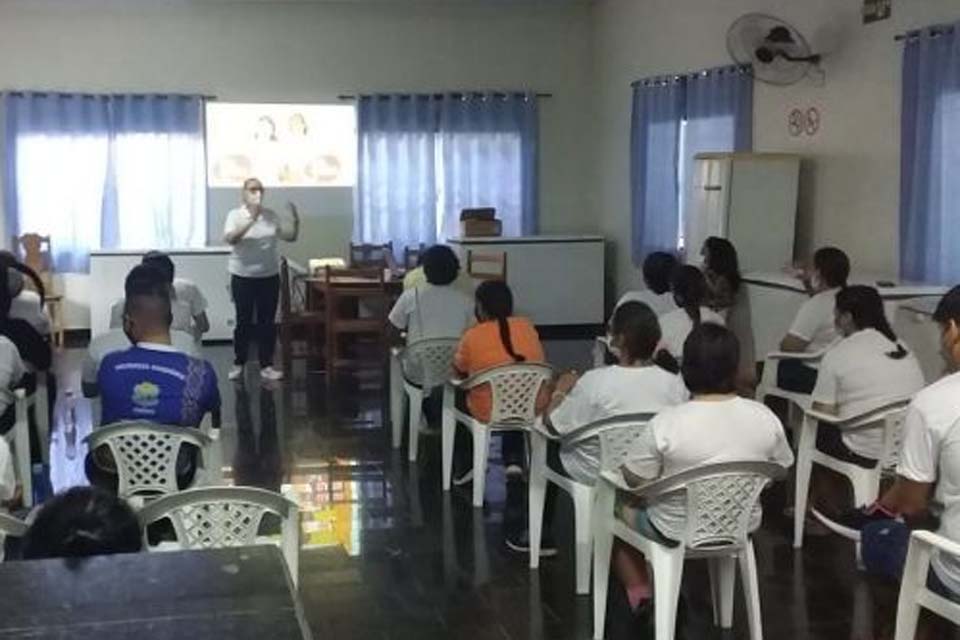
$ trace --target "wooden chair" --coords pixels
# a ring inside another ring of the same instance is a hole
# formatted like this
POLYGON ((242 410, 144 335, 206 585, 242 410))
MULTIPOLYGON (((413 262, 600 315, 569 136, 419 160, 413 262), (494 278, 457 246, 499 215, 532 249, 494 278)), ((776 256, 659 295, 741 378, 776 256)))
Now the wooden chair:
POLYGON ((279 332, 284 369, 290 369, 293 357, 293 342, 296 337, 304 337, 307 345, 305 358, 321 357, 324 342, 323 331, 326 321, 325 310, 308 306, 305 274, 293 272, 287 257, 282 257, 281 262, 280 315, 279 332))
POLYGON ((507 278, 507 256, 505 252, 485 252, 468 250, 467 257, 467 274, 471 277, 478 280, 501 280, 505 281, 507 278))
POLYGON ((350 269, 386 269, 395 270, 397 265, 395 259, 393 251, 393 241, 382 244, 350 244, 350 269))
MULTIPOLYGON (((55 347, 62 348, 64 343, 64 331, 62 307, 63 301, 63 296, 54 291, 52 280, 52 253, 51 240, 49 235, 42 236, 35 233, 25 233, 18 237, 13 235, 11 247, 19 248, 23 262, 37 273, 45 289, 45 303, 51 319, 52 338, 55 347)), ((25 286, 32 286, 28 280, 25 286)))
POLYGON ((387 336, 386 329, 389 298, 385 283, 385 277, 383 268, 353 269, 337 269, 325 267, 324 298, 326 321, 326 351, 327 383, 331 384, 338 368, 359 365, 362 361, 358 358, 346 358, 342 349, 341 338, 347 336, 372 338, 377 352, 376 365, 382 370, 387 354, 387 336), (366 311, 367 315, 361 316, 361 311, 366 311))
POLYGON ((404 257, 402 266, 405 271, 409 271, 418 268, 420 257, 426 249, 425 244, 421 243, 416 246, 407 246, 404 250, 404 257))

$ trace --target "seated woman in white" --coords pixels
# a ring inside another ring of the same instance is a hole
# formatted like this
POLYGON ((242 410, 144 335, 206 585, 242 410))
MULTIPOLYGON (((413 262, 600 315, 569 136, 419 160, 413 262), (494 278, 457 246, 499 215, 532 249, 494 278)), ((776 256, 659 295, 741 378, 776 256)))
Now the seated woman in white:
MULTIPOLYGON (((901 345, 885 317, 882 299, 876 289, 866 286, 850 286, 836 294, 836 327, 843 338, 824 355, 812 396, 814 409, 843 417, 856 415, 899 399, 908 399, 924 386, 924 378, 916 357, 901 345)), ((834 426, 821 424, 818 430, 817 447, 830 455, 867 468, 874 468, 882 451, 882 429, 861 430, 851 433, 842 433, 834 426)))
MULTIPOLYGON (((602 419, 624 414, 641 413, 654 414, 667 407, 679 404, 687 399, 688 393, 680 377, 656 365, 653 358, 661 337, 659 324, 653 311, 643 303, 630 301, 618 306, 611 319, 612 346, 618 354, 619 363, 589 371, 578 378, 575 373, 566 373, 559 378, 544 417, 545 426, 556 433, 565 434, 602 419)), ((559 449, 560 471, 582 483, 592 485, 598 476, 600 464, 600 442, 593 438, 571 449, 559 449)))
POLYGON ((677 308, 671 290, 671 282, 678 265, 678 261, 674 255, 664 252, 653 252, 646 256, 642 268, 642 275, 645 288, 630 291, 623 295, 617 303, 617 307, 629 301, 641 302, 649 306, 658 317, 677 308))
MULTIPOLYGON (((781 423, 774 413, 762 404, 736 396, 736 379, 739 362, 739 346, 736 336, 726 328, 712 323, 705 323, 694 329, 685 343, 682 362, 682 377, 693 398, 689 402, 661 411, 650 423, 649 428, 635 444, 622 470, 625 480, 633 486, 707 464, 744 461, 771 461, 786 467, 792 466, 794 458, 781 423)), ((671 496, 640 509, 624 506, 620 516, 647 537, 667 543, 681 540, 686 517, 684 496, 671 496)), ((623 547, 624 552, 615 556, 617 574, 623 581, 632 606, 637 607, 651 598, 649 577, 643 556, 631 548, 623 547)), ((759 510, 754 516, 754 527, 760 524, 759 510)))
POLYGON ((726 324, 723 317, 715 311, 706 306, 708 290, 705 277, 700 270, 692 266, 683 266, 676 271, 672 284, 673 297, 678 308, 661 316, 659 320, 662 333, 662 346, 676 361, 681 361, 685 340, 691 331, 702 323, 726 324))

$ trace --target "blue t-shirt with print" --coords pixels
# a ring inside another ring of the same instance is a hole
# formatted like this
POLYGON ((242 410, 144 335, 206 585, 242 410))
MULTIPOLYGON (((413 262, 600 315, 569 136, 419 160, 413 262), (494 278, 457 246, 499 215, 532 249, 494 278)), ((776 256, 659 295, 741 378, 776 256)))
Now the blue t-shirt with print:
POLYGON ((111 353, 104 357, 99 367, 98 382, 102 400, 102 425, 128 420, 144 420, 161 424, 189 427, 198 427, 205 414, 219 408, 220 399, 215 372, 210 363, 187 355, 164 345, 141 345, 126 350, 111 353))

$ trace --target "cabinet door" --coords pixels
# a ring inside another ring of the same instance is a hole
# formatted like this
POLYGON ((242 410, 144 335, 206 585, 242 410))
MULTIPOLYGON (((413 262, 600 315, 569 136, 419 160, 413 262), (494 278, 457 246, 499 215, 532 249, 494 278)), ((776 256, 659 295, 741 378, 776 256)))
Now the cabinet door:
POLYGON ((727 237, 727 213, 729 198, 730 170, 731 162, 727 159, 697 159, 694 163, 694 172, 690 206, 687 210, 689 214, 684 222, 684 251, 687 261, 691 263, 698 263, 701 248, 707 237, 714 236, 727 237))
POLYGON ((799 158, 769 159, 752 159, 744 157, 733 162, 730 183, 729 221, 728 237, 737 248, 742 271, 776 271, 793 260, 799 172, 799 158))

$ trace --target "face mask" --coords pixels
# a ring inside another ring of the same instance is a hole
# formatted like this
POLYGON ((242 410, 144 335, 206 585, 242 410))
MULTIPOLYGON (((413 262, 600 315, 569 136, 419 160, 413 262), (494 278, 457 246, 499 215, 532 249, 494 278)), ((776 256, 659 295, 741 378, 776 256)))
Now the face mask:
POLYGON ((249 190, 246 194, 246 199, 248 204, 250 205, 259 207, 262 202, 262 197, 263 195, 261 191, 256 191, 250 192, 249 190))

